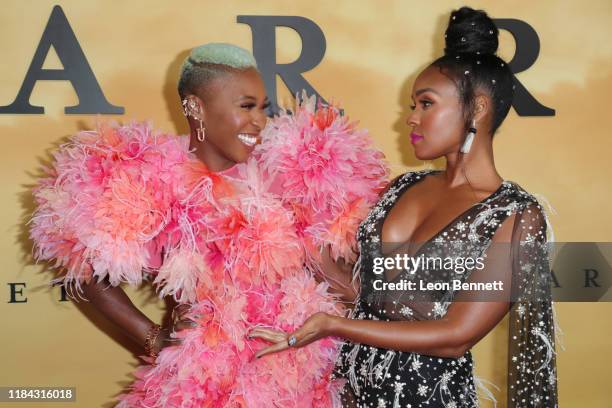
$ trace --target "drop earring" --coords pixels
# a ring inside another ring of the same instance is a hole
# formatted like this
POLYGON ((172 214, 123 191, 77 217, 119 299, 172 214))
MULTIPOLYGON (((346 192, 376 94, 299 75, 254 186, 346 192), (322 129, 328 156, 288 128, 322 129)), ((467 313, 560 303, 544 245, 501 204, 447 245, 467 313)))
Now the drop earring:
POLYGON ((475 136, 477 132, 475 121, 476 120, 472 120, 471 126, 464 142, 464 143, 461 148, 460 151, 465 154, 469 152, 475 136))
POLYGON ((201 120, 199 118, 198 120, 199 124, 199 128, 196 130, 197 136, 197 140, 203 143, 206 137, 206 130, 201 120))
POLYGON ((206 138, 206 129, 203 125, 202 120, 198 112, 198 108, 197 104, 195 100, 190 98, 186 98, 182 100, 183 112, 186 117, 190 116, 199 122, 199 126, 196 130, 196 136, 198 141, 203 142, 206 138))

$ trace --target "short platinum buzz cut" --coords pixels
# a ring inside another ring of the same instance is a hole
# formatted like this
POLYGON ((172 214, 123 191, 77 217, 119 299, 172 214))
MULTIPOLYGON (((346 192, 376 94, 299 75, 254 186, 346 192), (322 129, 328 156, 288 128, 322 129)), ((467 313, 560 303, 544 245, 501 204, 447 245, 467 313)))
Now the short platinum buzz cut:
POLYGON ((231 44, 223 43, 209 43, 193 48, 181 67, 178 85, 178 91, 181 99, 190 93, 195 94, 197 89, 217 77, 233 70, 245 70, 251 68, 257 69, 256 61, 252 54, 245 49, 231 44))

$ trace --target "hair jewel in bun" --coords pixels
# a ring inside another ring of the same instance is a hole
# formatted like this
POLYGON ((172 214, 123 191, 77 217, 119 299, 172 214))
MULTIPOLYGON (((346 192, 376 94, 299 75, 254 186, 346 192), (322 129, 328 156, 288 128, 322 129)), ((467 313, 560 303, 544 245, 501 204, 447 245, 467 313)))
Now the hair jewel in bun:
POLYGON ((445 35, 445 55, 469 53, 481 55, 493 55, 497 52, 498 46, 498 30, 490 17, 483 10, 475 10, 468 7, 462 7, 452 13, 448 25, 445 35))

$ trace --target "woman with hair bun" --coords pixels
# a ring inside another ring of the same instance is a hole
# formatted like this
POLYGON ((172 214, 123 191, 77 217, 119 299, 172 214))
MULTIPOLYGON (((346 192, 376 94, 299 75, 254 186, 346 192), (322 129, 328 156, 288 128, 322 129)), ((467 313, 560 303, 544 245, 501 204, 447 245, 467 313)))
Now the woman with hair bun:
POLYGON ((361 289, 351 319, 320 313, 312 315, 298 331, 286 333, 257 329, 250 334, 276 343, 258 352, 259 356, 285 349, 305 346, 318 339, 334 336, 346 339, 333 375, 346 381, 342 396, 344 407, 478 407, 471 348, 509 314, 508 384, 507 407, 557 407, 553 312, 550 295, 550 275, 547 246, 547 219, 539 202, 517 184, 503 179, 495 168, 492 139, 510 109, 513 96, 513 75, 505 62, 495 54, 498 46, 498 29, 484 11, 464 7, 451 13, 445 36, 446 42, 445 54, 433 62, 417 76, 412 89, 412 112, 406 120, 412 129, 410 137, 417 158, 425 161, 445 157, 447 167, 441 171, 408 172, 394 180, 360 226, 358 236, 360 253, 357 269, 361 289), (404 256, 424 262, 419 267, 386 261, 402 260, 404 256), (448 268, 429 260, 450 259, 456 263, 448 268), (477 261, 470 269, 467 258, 477 261))
MULTIPOLYGON (((54 164, 34 192, 38 206, 32 220, 31 234, 38 259, 55 261, 63 275, 56 281, 64 285, 71 295, 83 297, 139 345, 144 355, 134 381, 120 398, 119 407, 331 407, 338 399, 338 382, 330 379, 338 349, 336 340, 325 339, 308 347, 266 359, 254 359, 255 351, 264 346, 263 340, 246 337, 249 331, 259 326, 293 331, 315 312, 342 314, 338 297, 327 283, 318 281, 322 268, 336 270, 335 261, 354 261, 356 227, 388 180, 382 154, 371 146, 368 134, 352 126, 337 108, 305 98, 292 113, 284 112, 268 122, 265 111, 268 105, 264 85, 252 54, 235 45, 212 43, 193 48, 182 66, 177 90, 191 131, 187 137, 155 132, 147 124, 103 125, 94 131, 80 132, 54 154, 54 164), (119 284, 137 285, 150 280, 162 297, 176 304, 171 322, 161 327, 135 307, 119 284)), ((335 280, 334 291, 347 298, 355 295, 351 285, 335 280)))

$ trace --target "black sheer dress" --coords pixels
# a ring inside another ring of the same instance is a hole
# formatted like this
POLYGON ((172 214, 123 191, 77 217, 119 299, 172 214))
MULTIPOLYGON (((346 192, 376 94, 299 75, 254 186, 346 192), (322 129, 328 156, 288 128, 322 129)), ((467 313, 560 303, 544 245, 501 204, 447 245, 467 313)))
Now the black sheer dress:
MULTIPOLYGON (((395 180, 360 226, 358 233, 360 255, 355 270, 361 280, 361 291, 351 318, 390 321, 404 320, 419 321, 443 318, 453 301, 507 301, 511 303, 509 331, 508 376, 508 407, 557 407, 557 397, 554 346, 554 325, 552 304, 550 298, 550 275, 546 237, 547 223, 542 209, 535 198, 514 183, 505 181, 495 192, 460 215, 411 255, 413 259, 422 258, 421 268, 382 269, 376 259, 402 254, 408 244, 381 243, 382 226, 387 214, 403 192, 434 171, 409 172, 395 180), (493 237, 498 227, 510 216, 514 216, 512 243, 495 244, 493 237), (503 283, 504 290, 472 290, 475 286, 458 290, 451 283, 477 284, 495 281, 503 283), (457 267, 458 261, 450 268, 435 260, 482 259, 478 267, 457 267), (421 282, 438 284, 431 290, 419 290, 421 282), (412 289, 399 289, 408 282, 413 282, 412 289), (394 283, 395 287, 381 287, 385 284, 394 283)), ((344 407, 442 407, 449 408, 478 406, 471 351, 458 358, 445 358, 385 349, 345 342, 342 347, 333 377, 347 380, 341 395, 344 407)))

